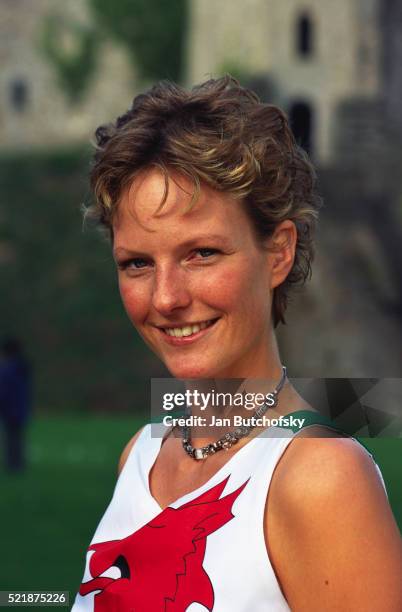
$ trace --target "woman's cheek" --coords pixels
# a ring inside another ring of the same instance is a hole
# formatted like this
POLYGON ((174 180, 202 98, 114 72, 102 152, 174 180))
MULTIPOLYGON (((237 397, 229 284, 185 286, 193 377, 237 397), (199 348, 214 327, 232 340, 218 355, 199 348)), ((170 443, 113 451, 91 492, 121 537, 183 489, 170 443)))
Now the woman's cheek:
POLYGON ((138 324, 145 319, 148 311, 148 301, 147 292, 142 288, 132 282, 127 282, 122 279, 119 283, 119 290, 124 307, 130 319, 134 324, 138 324))
POLYGON ((249 287, 247 270, 237 269, 230 266, 225 266, 207 274, 204 280, 203 287, 204 296, 210 298, 212 302, 223 308, 232 306, 232 304, 238 304, 249 296, 250 298, 250 287, 249 287))
POLYGON ((232 300, 231 293, 231 289, 233 282, 229 273, 223 269, 213 269, 212 267, 204 270, 202 275, 194 275, 191 285, 191 291, 193 299, 197 302, 203 303, 215 308, 225 310, 225 308, 232 300))

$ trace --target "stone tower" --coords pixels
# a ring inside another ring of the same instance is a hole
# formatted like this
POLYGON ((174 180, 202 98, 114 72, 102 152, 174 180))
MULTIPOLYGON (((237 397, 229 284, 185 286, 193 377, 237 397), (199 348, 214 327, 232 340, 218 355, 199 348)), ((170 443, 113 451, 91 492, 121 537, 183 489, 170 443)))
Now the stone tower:
POLYGON ((278 104, 287 111, 299 140, 321 164, 331 164, 348 149, 344 142, 355 136, 355 130, 365 131, 366 125, 356 125, 356 117, 364 110, 364 120, 371 123, 378 108, 382 78, 382 48, 380 0, 246 0, 220 0, 218 9, 215 0, 190 0, 190 19, 188 53, 188 81, 192 84, 220 74, 225 71, 235 71, 266 81, 265 91, 269 91, 269 101, 278 104))

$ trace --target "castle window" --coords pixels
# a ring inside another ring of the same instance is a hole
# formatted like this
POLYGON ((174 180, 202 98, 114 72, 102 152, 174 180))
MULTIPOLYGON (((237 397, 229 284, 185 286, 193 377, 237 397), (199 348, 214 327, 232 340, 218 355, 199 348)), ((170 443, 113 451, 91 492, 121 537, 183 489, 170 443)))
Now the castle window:
POLYGON ((308 57, 312 55, 313 51, 313 26, 312 21, 309 15, 304 14, 299 17, 297 21, 296 32, 296 46, 298 55, 302 57, 308 57))
POLYGON ((296 100, 290 105, 289 112, 290 125, 297 143, 311 156, 313 156, 312 145, 312 135, 313 113, 312 107, 307 101, 301 100, 296 100))
POLYGON ((10 82, 10 101, 13 108, 15 110, 18 112, 23 112, 26 108, 28 101, 28 86, 25 80, 21 78, 17 78, 10 82))

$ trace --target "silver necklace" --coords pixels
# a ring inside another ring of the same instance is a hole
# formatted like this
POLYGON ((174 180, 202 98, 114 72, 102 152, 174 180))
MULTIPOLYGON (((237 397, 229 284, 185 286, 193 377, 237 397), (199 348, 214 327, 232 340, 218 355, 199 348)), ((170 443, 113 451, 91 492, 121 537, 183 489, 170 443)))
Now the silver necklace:
MULTIPOLYGON (((181 427, 182 435, 182 444, 185 451, 189 456, 196 460, 202 460, 215 453, 221 450, 228 450, 242 438, 247 436, 255 427, 255 425, 245 425, 238 427, 234 430, 226 434, 216 441, 200 448, 194 448, 191 443, 190 428, 186 425, 181 427)), ((285 366, 282 366, 282 375, 280 381, 271 394, 273 397, 273 403, 269 406, 266 402, 254 411, 252 418, 259 418, 263 416, 269 407, 274 407, 278 404, 278 395, 285 383, 287 375, 285 366)))

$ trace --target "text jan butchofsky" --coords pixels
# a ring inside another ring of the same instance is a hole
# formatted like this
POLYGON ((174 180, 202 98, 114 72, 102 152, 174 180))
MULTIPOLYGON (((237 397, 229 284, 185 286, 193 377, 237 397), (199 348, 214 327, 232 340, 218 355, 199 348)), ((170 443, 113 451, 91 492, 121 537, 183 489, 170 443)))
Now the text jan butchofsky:
POLYGON ((214 426, 241 427, 297 427, 301 429, 304 426, 305 418, 296 418, 292 416, 280 416, 276 418, 270 418, 266 416, 257 417, 253 416, 247 417, 243 417, 239 415, 235 415, 231 418, 223 417, 218 417, 215 415, 208 416, 192 415, 184 417, 173 417, 173 415, 164 415, 162 422, 164 426, 194 427, 210 427, 214 426))

